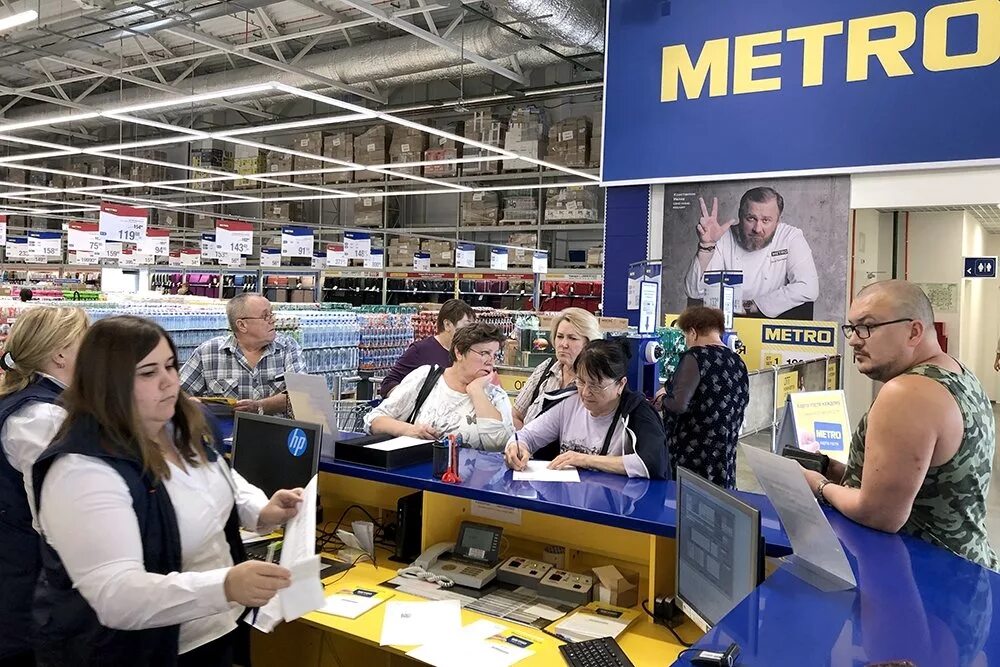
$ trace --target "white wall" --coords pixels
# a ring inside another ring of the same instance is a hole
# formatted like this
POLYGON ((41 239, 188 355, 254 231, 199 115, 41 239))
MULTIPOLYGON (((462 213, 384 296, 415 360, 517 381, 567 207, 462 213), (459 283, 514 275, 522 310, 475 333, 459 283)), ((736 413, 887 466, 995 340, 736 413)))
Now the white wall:
MULTIPOLYGON (((966 222, 964 212, 934 212, 930 213, 910 213, 907 234, 906 264, 908 281, 918 283, 956 283, 961 285, 963 281, 963 258, 965 250, 966 222)), ((963 351, 961 305, 958 313, 935 313, 936 320, 945 323, 945 333, 948 337, 949 353, 960 358, 963 351)))
MULTIPOLYGON (((1000 298, 996 280, 963 280, 961 309, 962 333, 959 360, 974 372, 981 380, 991 400, 996 401, 999 394, 997 374, 993 369, 998 331, 1000 331, 1000 315, 998 309, 1000 298)), ((965 220, 964 249, 965 256, 995 256, 1000 245, 1000 237, 986 233, 978 221, 966 214, 965 220)))

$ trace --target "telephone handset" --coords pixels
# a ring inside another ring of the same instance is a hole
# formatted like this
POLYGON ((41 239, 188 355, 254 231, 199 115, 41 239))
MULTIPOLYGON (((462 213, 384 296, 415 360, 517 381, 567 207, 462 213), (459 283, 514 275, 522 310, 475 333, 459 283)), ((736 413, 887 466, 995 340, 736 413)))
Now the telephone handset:
POLYGON ((426 550, 411 564, 415 567, 418 567, 428 571, 436 564, 441 557, 446 555, 453 551, 455 545, 452 543, 443 542, 433 545, 426 550))

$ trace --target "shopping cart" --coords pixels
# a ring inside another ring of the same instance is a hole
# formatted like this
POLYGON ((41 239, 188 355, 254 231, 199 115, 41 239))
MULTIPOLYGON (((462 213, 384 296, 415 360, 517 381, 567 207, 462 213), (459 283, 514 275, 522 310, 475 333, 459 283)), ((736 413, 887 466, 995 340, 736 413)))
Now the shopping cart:
POLYGON ((364 419, 368 414, 380 401, 361 401, 353 399, 333 400, 334 410, 334 416, 340 431, 353 432, 364 432, 364 419))

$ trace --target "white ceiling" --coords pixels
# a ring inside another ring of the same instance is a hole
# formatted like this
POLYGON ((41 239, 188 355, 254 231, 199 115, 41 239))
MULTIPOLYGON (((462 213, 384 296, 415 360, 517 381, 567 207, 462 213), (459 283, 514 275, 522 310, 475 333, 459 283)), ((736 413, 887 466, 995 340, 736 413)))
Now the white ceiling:
MULTIPOLYGON (((912 207, 898 210, 908 212, 966 212, 980 223, 987 232, 993 234, 1000 234, 1000 204, 995 205, 989 204, 979 204, 975 205, 963 205, 920 207, 912 207)), ((1000 199, 1000 193, 997 198, 1000 199)))

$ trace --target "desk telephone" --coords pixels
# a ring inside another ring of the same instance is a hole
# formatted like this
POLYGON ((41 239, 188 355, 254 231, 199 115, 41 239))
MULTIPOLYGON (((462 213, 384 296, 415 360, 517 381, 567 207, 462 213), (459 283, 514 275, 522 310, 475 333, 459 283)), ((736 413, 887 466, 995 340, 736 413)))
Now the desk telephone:
POLYGON ((497 575, 502 528, 470 522, 462 522, 456 543, 438 543, 428 548, 415 560, 411 566, 397 571, 401 576, 421 579, 447 588, 453 585, 479 589, 492 581, 497 575))

